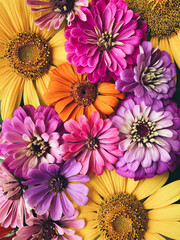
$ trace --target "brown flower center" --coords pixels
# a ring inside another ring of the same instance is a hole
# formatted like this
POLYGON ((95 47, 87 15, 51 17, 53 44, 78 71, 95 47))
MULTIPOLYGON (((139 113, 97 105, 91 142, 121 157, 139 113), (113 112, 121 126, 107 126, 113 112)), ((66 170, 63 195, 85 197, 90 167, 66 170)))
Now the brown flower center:
POLYGON ((94 149, 98 149, 99 147, 99 142, 97 138, 95 137, 96 138, 91 137, 90 136, 86 142, 87 145, 89 149, 93 150, 94 149))
POLYGON ((54 192, 60 192, 64 190, 68 185, 68 181, 63 175, 59 175, 59 176, 51 178, 51 179, 49 183, 49 184, 51 188, 54 192))
POLYGON ((31 141, 27 146, 27 148, 28 150, 26 155, 29 156, 34 155, 38 157, 40 157, 44 155, 49 152, 49 143, 44 141, 44 140, 40 138, 40 140, 38 137, 38 139, 35 137, 33 137, 31 141))
POLYGON ((147 213, 142 203, 134 196, 127 193, 117 193, 104 200, 103 201, 100 206, 98 213, 98 223, 99 221, 98 227, 101 233, 105 239, 109 240, 113 239, 114 240, 142 240, 147 229, 147 225, 148 221, 147 213))
POLYGON ((75 1, 76 0, 50 0, 50 3, 53 10, 59 12, 64 15, 65 15, 70 12, 74 9, 75 1))
POLYGON ((55 225, 52 220, 48 220, 44 222, 41 229, 41 233, 33 239, 38 240, 49 240, 57 238, 59 235, 58 231, 57 230, 55 225))
POLYGON ((97 96, 97 85, 95 84, 90 83, 86 78, 85 80, 78 82, 74 85, 72 87, 72 92, 71 92, 74 99, 74 101, 78 103, 78 105, 83 106, 85 107, 90 105, 90 104, 94 103, 95 100, 97 96))
POLYGON ((51 64, 52 52, 50 47, 47 41, 40 36, 39 34, 33 33, 27 32, 29 33, 20 33, 12 40, 7 44, 6 48, 5 57, 7 58, 9 62, 9 66, 19 75, 23 77, 28 78, 35 79, 40 77, 47 73, 48 73, 51 64))

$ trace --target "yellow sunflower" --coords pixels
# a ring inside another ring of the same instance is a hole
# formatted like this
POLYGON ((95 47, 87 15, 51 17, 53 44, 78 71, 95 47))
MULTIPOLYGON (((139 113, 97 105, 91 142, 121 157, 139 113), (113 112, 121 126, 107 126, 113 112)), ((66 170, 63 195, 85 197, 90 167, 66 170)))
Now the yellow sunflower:
POLYGON ((150 179, 146 179, 138 181, 124 177, 119 176, 115 171, 109 171, 105 170, 101 176, 92 175, 90 182, 86 185, 89 187, 89 201, 87 205, 79 208, 80 212, 80 218, 84 218, 86 222, 85 228, 79 231, 84 240, 143 240, 141 239, 150 240, 165 240, 165 237, 171 238, 176 240, 180 240, 180 221, 180 204, 171 204, 180 199, 180 180, 171 183, 163 187, 169 176, 168 172, 161 175, 158 175, 150 179))
POLYGON ((140 14, 141 19, 145 20, 148 26, 148 32, 154 47, 158 45, 160 50, 164 50, 168 52, 171 56, 172 60, 176 62, 179 68, 180 68, 180 0, 124 0, 128 3, 128 7, 134 11, 140 14))
POLYGON ((46 93, 49 80, 48 72, 49 72, 53 65, 58 65, 66 61, 66 53, 64 47, 65 38, 64 37, 64 30, 62 30, 57 33, 53 29, 48 32, 45 30, 40 31, 38 26, 33 23, 36 18, 41 15, 38 13, 31 13, 30 8, 26 6, 25 0, 7 0, 0 2, 0 77, 0 89, 1 109, 2 118, 11 117, 14 110, 16 108, 20 105, 23 96, 23 100, 24 104, 32 104, 35 108, 41 104, 39 103, 45 104, 42 97, 45 91, 46 93))

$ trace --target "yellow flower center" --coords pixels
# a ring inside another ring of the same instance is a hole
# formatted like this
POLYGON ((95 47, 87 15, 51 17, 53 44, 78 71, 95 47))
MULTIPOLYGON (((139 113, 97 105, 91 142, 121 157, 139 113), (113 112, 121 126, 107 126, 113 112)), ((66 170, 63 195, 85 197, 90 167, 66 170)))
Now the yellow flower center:
POLYGON ((127 4, 128 2, 128 7, 134 11, 140 14, 141 19, 145 20, 148 26, 148 31, 151 36, 156 36, 160 38, 166 37, 171 35, 177 31, 180 27, 180 1, 178 0, 136 0, 138 1, 130 0, 126 0, 127 4))
POLYGON ((47 41, 40 36, 39 34, 33 33, 19 33, 16 37, 7 44, 6 48, 5 57, 8 59, 9 65, 17 74, 23 77, 28 78, 34 79, 38 78, 49 72, 52 56, 52 52, 50 47, 47 41))
POLYGON ((91 83, 86 79, 85 79, 81 81, 76 83, 76 84, 72 86, 72 95, 74 99, 74 101, 78 103, 78 105, 83 106, 88 106, 94 102, 97 96, 97 84, 93 84, 91 83))
POLYGON ((98 213, 98 227, 101 233, 105 239, 109 240, 113 239, 114 240, 138 240, 142 239, 147 229, 147 225, 148 221, 147 213, 142 203, 134 196, 127 193, 118 193, 113 195, 106 199, 104 199, 100 206, 98 213))

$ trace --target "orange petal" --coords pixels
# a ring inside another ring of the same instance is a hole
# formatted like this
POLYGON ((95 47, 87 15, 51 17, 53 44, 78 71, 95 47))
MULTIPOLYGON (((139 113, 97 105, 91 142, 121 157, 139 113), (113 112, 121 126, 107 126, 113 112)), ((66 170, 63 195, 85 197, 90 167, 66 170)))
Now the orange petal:
POLYGON ((104 103, 109 105, 113 107, 116 107, 119 102, 117 98, 112 96, 104 96, 100 95, 99 94, 98 99, 104 103))
POLYGON ((55 104, 55 109, 57 113, 63 112, 62 111, 69 103, 73 101, 73 98, 71 97, 67 97, 69 98, 65 98, 57 102, 56 106, 55 104))
POLYGON ((69 117, 73 110, 75 110, 76 106, 77 108, 77 103, 74 102, 65 108, 63 110, 59 115, 60 118, 63 122, 69 119, 69 117))
POLYGON ((50 92, 46 92, 44 95, 44 99, 46 103, 47 104, 51 104, 56 102, 61 99, 66 98, 72 95, 71 94, 70 92, 64 92, 66 93, 62 92, 57 92, 59 91, 55 92, 51 91, 50 92))
POLYGON ((77 122, 79 118, 79 116, 80 116, 84 114, 84 107, 80 106, 78 106, 76 117, 77 118, 75 118, 77 122))
POLYGON ((94 113, 94 111, 98 112, 98 111, 92 103, 90 106, 89 104, 89 106, 85 108, 85 114, 88 119, 90 119, 90 117, 93 111, 94 113))
POLYGON ((75 68, 76 67, 74 67, 68 63, 65 63, 58 66, 58 67, 52 70, 52 72, 58 76, 59 77, 68 81, 76 82, 77 80, 77 74, 75 68))
POLYGON ((95 101, 94 105, 99 112, 109 115, 113 113, 114 111, 114 109, 110 106, 107 104, 106 104, 100 100, 99 96, 98 95, 95 101))

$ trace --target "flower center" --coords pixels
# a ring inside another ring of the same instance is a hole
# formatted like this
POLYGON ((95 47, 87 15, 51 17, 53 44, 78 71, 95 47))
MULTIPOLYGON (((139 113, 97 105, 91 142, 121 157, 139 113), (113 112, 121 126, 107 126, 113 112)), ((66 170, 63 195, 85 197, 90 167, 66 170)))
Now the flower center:
POLYGON ((95 84, 90 83, 88 80, 84 80, 80 82, 79 82, 72 86, 72 91, 71 93, 74 99, 74 101, 78 103, 78 105, 83 106, 88 106, 94 102, 97 96, 97 85, 95 84))
POLYGON ((87 145, 89 149, 93 150, 94 149, 98 149, 99 147, 99 142, 97 138, 95 137, 96 138, 90 137, 89 137, 86 142, 87 145))
POLYGON ((53 10, 54 10, 61 13, 61 14, 65 15, 70 12, 74 9, 75 1, 76 0, 50 0, 51 5, 53 10))
POLYGON ((22 77, 34 79, 42 76, 48 72, 50 68, 51 63, 52 53, 51 49, 47 41, 42 38, 39 34, 33 33, 19 33, 16 37, 7 44, 6 49, 5 56, 8 60, 9 61, 9 65, 16 73, 22 77))
POLYGON ((142 119, 137 120, 132 124, 131 131, 131 136, 134 142, 138 142, 142 143, 147 144, 150 142, 154 142, 155 141, 154 136, 155 138, 158 134, 155 129, 155 123, 144 119, 145 118, 140 118, 142 119))
POLYGON ((55 225, 51 220, 47 220, 49 221, 45 221, 42 226, 41 233, 37 236, 33 239, 38 240, 47 240, 56 239, 59 235, 55 225))
POLYGON ((134 196, 127 193, 116 193, 108 198, 103 200, 98 211, 98 227, 105 239, 109 240, 113 239, 114 240, 125 240, 123 239, 132 240, 139 240, 143 239, 143 237, 147 229, 147 225, 148 221, 147 213, 142 203, 134 196))
POLYGON ((68 185, 68 181, 63 175, 59 175, 59 176, 51 178, 49 183, 51 188, 54 192, 60 192, 64 190, 68 185))
MULTIPOLYGON (((117 33, 113 35, 112 35, 111 31, 109 34, 106 30, 105 32, 101 34, 102 35, 98 37, 98 41, 97 44, 101 50, 106 50, 110 51, 111 49, 115 44, 115 39, 119 34, 117 33)), ((97 31, 98 31, 97 28, 98 27, 95 27, 97 31)))
POLYGON ((155 65, 159 63, 159 59, 153 66, 148 68, 149 67, 145 67, 145 68, 142 74, 142 83, 147 90, 149 91, 149 87, 155 91, 158 92, 157 88, 156 90, 156 85, 160 85, 161 84, 166 83, 166 81, 160 82, 159 79, 165 76, 164 75, 163 73, 165 69, 163 67, 159 68, 155 68, 155 65))
POLYGON ((148 30, 151 36, 157 36, 161 38, 169 36, 177 31, 180 27, 180 16, 179 12, 180 6, 180 1, 178 0, 136 0, 138 1, 130 0, 126 0, 127 4, 128 2, 128 7, 134 11, 140 14, 141 18, 142 19, 146 21, 148 25, 148 30))
POLYGON ((44 155, 48 152, 49 152, 49 143, 44 141, 43 139, 39 139, 38 137, 38 139, 35 137, 33 137, 33 138, 29 144, 28 143, 27 148, 28 150, 26 155, 29 156, 34 155, 38 157, 40 157, 44 155))

